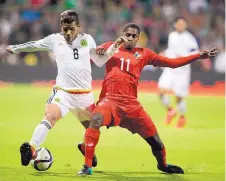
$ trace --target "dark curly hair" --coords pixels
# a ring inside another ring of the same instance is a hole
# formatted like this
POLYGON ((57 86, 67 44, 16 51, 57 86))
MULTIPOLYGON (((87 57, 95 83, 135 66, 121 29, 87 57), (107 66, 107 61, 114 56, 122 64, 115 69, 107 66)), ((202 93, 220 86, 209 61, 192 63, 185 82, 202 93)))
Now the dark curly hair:
POLYGON ((79 24, 79 20, 77 12, 74 10, 67 10, 65 11, 61 14, 60 25, 61 23, 61 25, 65 23, 71 24, 69 23, 75 22, 78 26, 79 24))

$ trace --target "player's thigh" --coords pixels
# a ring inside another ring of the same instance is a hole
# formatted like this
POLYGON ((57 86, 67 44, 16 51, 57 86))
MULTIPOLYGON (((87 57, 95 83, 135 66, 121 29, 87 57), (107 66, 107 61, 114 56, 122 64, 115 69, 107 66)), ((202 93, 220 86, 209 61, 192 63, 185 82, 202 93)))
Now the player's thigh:
POLYGON ((69 99, 66 93, 60 90, 55 90, 54 87, 52 93, 50 97, 47 101, 45 113, 51 112, 53 114, 57 116, 57 120, 58 120, 66 115, 69 111, 69 107, 67 106, 68 100, 69 99))
POLYGON ((166 69, 164 69, 158 81, 158 86, 160 90, 171 90, 172 86, 173 76, 172 77, 172 72, 170 70, 166 69))
POLYGON ((94 110, 92 114, 93 115, 97 114, 102 116, 103 117, 102 126, 106 126, 110 127, 113 126, 117 126, 119 124, 120 120, 120 119, 117 113, 117 106, 112 102, 105 99, 101 99, 103 100, 99 101, 94 110))
POLYGON ((189 92, 190 80, 190 78, 189 77, 185 75, 180 75, 182 76, 179 76, 176 78, 175 79, 172 90, 175 96, 179 97, 183 97, 182 98, 187 96, 189 92))
POLYGON ((92 93, 87 93, 89 94, 83 94, 73 95, 73 101, 75 101, 71 104, 73 104, 73 109, 72 107, 71 111, 76 117, 80 122, 89 121, 90 121, 92 113, 95 107, 94 97, 92 93))
POLYGON ((142 106, 137 112, 137 116, 132 117, 128 117, 125 121, 121 121, 121 122, 120 126, 126 128, 134 134, 134 133, 138 133, 142 138, 147 138, 153 136, 157 133, 157 131, 156 127, 151 118, 143 108, 142 106))

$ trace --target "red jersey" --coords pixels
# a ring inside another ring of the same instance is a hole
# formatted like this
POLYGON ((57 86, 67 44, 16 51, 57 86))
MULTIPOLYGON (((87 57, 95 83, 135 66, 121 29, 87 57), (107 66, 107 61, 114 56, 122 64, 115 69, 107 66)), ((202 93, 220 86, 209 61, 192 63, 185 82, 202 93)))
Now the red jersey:
MULTIPOLYGON (((106 96, 116 97, 135 98, 137 97, 137 87, 141 72, 144 66, 149 65, 159 66, 166 67, 176 67, 181 66, 196 60, 199 58, 199 54, 192 55, 184 58, 180 58, 172 59, 164 57, 159 55, 147 48, 134 48, 131 50, 127 50, 122 47, 120 47, 111 58, 107 61, 106 66, 106 72, 104 80, 102 86, 102 90, 100 95, 100 99, 106 96), (177 64, 173 62, 178 61, 177 64)), ((106 50, 114 43, 112 42, 108 42, 99 46, 102 47, 106 50)))

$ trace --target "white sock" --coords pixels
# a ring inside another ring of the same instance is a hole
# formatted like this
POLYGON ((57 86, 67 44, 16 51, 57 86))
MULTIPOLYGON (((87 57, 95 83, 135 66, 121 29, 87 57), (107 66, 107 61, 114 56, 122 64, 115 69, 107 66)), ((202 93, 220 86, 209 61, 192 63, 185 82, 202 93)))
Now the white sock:
POLYGON ((42 120, 40 124, 36 127, 34 131, 31 139, 30 144, 31 145, 35 148, 38 148, 39 147, 42 142, 43 144, 43 142, 48 134, 49 131, 52 127, 51 123, 47 120, 43 119, 45 120, 42 120))
POLYGON ((185 114, 186 110, 186 104, 184 100, 181 100, 178 104, 177 102, 177 106, 178 112, 181 113, 179 114, 183 116, 185 114))
POLYGON ((160 94, 160 99, 163 105, 167 108, 171 107, 170 106, 170 100, 168 95, 162 94, 161 96, 160 94))

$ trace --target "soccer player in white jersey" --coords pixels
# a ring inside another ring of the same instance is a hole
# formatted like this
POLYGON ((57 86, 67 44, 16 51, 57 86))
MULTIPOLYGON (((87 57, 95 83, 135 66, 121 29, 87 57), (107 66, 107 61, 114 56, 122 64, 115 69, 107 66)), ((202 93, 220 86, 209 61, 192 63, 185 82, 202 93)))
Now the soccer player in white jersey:
MULTIPOLYGON (((94 99, 91 89, 91 81, 92 83, 90 57, 96 65, 101 66, 111 57, 116 50, 113 48, 109 48, 106 52, 100 48, 96 51, 96 43, 90 34, 80 33, 80 25, 78 15, 75 10, 67 10, 61 14, 60 27, 61 25, 61 33, 52 34, 40 40, 17 45, 11 45, 6 48, 10 53, 12 53, 42 51, 52 51, 55 56, 58 69, 58 72, 56 80, 56 84, 53 88, 52 95, 48 100, 46 105, 45 114, 43 120, 38 124, 33 133, 30 143, 26 142, 22 144, 20 148, 21 158, 21 165, 27 166, 32 158, 35 157, 35 151, 45 139, 49 131, 56 123, 59 120, 63 117, 70 111, 75 114, 85 128, 88 128, 91 113, 95 106, 94 99)), ((84 154, 84 143, 78 145, 79 150, 84 154)), ((97 164, 97 160, 94 156, 93 161, 94 168, 97 164)))
MULTIPOLYGON (((177 115, 177 111, 179 112, 179 118, 176 124, 176 128, 183 128, 186 123, 186 119, 185 115, 186 111, 186 104, 184 98, 187 96, 189 89, 191 74, 191 68, 190 64, 174 69, 168 68, 164 68, 158 82, 158 86, 160 91, 159 95, 162 103, 167 109, 167 117, 165 121, 166 124, 170 124, 175 116, 177 115), (170 102, 167 92, 172 91, 176 97, 177 109, 173 109, 170 102)), ((183 17, 178 17, 175 22, 174 27, 176 31, 170 32, 168 39, 168 46, 167 50, 162 54, 165 56, 171 58, 181 57, 190 55, 199 52, 199 47, 197 42, 195 38, 187 29, 187 20, 183 17)))

